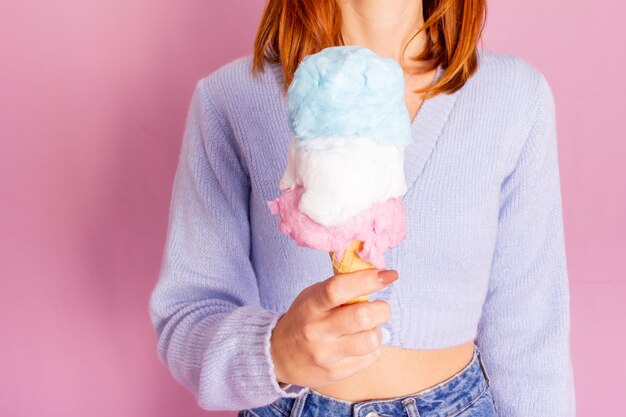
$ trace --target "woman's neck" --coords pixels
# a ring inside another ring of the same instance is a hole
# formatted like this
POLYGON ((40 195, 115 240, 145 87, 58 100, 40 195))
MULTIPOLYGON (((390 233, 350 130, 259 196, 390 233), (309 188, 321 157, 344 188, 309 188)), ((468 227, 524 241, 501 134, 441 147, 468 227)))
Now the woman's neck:
POLYGON ((422 65, 409 60, 409 57, 416 56, 424 47, 424 32, 411 39, 424 21, 423 17, 422 2, 418 0, 339 0, 342 16, 342 37, 346 45, 359 45, 370 49, 382 56, 391 57, 402 65, 406 71, 412 72, 416 69, 421 69, 422 65), (405 51, 404 46, 411 40, 405 51))

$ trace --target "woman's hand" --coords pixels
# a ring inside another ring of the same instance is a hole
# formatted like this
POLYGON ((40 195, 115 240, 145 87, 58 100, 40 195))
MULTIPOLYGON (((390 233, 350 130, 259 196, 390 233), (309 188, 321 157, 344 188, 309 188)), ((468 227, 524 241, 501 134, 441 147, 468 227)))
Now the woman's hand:
POLYGON ((277 378, 280 382, 312 387, 319 387, 330 384, 345 378, 367 367, 379 359, 381 352, 380 348, 381 336, 379 325, 390 320, 391 310, 389 305, 384 299, 343 305, 347 301, 382 289, 399 277, 396 270, 387 270, 367 269, 360 271, 334 275, 323 281, 306 288, 297 296, 287 311, 279 320, 273 331, 271 341, 271 352, 277 378))

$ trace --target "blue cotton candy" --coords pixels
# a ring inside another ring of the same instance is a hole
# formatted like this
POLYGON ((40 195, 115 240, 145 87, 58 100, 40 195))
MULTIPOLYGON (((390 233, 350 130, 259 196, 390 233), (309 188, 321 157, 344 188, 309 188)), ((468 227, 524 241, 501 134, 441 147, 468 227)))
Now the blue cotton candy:
POLYGON ((300 145, 305 146, 308 140, 316 137, 347 136, 369 137, 384 145, 407 145, 411 139, 410 117, 404 101, 404 83, 403 72, 399 64, 391 58, 383 57, 366 48, 359 46, 337 46, 326 48, 317 53, 306 56, 295 71, 294 78, 288 89, 289 124, 292 132, 300 145))

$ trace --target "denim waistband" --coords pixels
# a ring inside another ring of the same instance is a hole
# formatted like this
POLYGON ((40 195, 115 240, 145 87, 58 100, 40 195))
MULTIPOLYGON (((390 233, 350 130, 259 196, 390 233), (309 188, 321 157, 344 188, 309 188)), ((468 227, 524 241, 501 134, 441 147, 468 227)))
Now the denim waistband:
POLYGON ((454 375, 434 386, 415 393, 392 398, 379 399, 360 401, 348 401, 326 395, 309 388, 300 397, 282 397, 271 404, 291 417, 302 417, 304 408, 315 410, 315 415, 326 415, 360 417, 368 417, 390 415, 407 415, 411 417, 416 417, 426 415, 435 417, 445 417, 465 408, 481 395, 488 387, 489 378, 482 362, 478 348, 475 344, 471 361, 461 370, 454 375))

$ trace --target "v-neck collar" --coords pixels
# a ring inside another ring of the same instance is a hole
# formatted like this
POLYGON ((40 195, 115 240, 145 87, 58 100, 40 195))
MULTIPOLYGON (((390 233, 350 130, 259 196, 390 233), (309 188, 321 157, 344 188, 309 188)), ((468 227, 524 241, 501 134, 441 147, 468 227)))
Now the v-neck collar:
MULTIPOLYGON (((423 170, 425 165, 432 153, 437 141, 450 114, 460 90, 458 90, 451 94, 441 93, 431 98, 424 100, 414 119, 411 123, 411 131, 412 139, 405 149, 404 169, 407 187, 407 191, 411 188, 423 170)), ((433 83, 439 79, 443 72, 441 65, 439 65, 435 76, 433 80, 433 83)))

